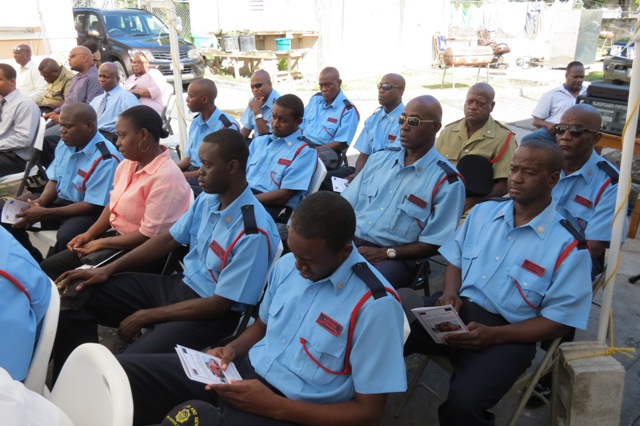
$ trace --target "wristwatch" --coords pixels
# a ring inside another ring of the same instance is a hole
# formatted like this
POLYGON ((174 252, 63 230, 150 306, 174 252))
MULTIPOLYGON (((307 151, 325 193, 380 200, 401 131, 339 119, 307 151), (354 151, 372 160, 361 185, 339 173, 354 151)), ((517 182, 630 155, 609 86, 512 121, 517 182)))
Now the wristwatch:
POLYGON ((393 248, 388 248, 386 252, 386 254, 389 259, 393 259, 396 258, 397 254, 396 250, 393 248))
POLYGON ((261 114, 256 114, 255 117, 256 121, 258 119, 263 119, 263 115, 261 114))

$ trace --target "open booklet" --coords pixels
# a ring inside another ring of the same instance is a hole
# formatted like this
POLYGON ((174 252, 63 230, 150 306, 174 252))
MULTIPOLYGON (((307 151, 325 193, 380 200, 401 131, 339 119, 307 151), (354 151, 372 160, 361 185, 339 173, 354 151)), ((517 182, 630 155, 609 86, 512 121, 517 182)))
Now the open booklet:
POLYGON ((242 379, 233 363, 229 363, 227 369, 223 371, 220 365, 221 360, 220 358, 179 345, 175 348, 186 374, 190 379, 201 383, 210 384, 228 384, 232 381, 238 381, 242 379))
POLYGON ((469 331, 452 305, 441 306, 414 308, 412 311, 418 320, 430 335, 436 343, 444 343, 443 337, 452 333, 464 333, 469 331))
MULTIPOLYGON (((5 201, 3 208, 2 206, 1 223, 14 224, 20 221, 21 219, 17 217, 17 215, 30 207, 28 202, 15 199, 9 199, 5 201)), ((42 223, 38 222, 31 225, 31 228, 41 228, 41 224, 42 223)))

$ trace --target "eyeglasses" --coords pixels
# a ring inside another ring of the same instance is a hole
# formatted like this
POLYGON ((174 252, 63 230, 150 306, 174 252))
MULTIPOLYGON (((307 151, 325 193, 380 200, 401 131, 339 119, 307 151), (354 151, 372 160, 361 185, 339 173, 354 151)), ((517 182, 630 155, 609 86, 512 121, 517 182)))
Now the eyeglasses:
POLYGON ((399 88, 399 86, 388 83, 378 83, 377 86, 378 90, 388 91, 394 88, 399 88))
POLYGON ((253 90, 260 89, 263 85, 263 83, 257 83, 249 86, 253 90))
POLYGON ((438 121, 434 120, 423 120, 417 117, 407 117, 407 116, 403 114, 398 117, 398 122, 400 125, 404 125, 405 121, 409 126, 413 127, 417 127, 422 123, 438 123, 438 121))
POLYGON ((13 53, 22 52, 30 52, 30 49, 22 47, 16 47, 14 48, 13 49, 13 53))
POLYGON ((68 58, 71 59, 72 59, 77 56, 88 56, 87 54, 81 53, 77 53, 75 54, 70 54, 68 58))
POLYGON ((566 131, 570 132, 571 136, 577 138, 582 136, 585 132, 590 133, 596 135, 600 133, 599 131, 585 127, 581 125, 574 125, 556 124, 554 127, 556 135, 563 135, 566 131))

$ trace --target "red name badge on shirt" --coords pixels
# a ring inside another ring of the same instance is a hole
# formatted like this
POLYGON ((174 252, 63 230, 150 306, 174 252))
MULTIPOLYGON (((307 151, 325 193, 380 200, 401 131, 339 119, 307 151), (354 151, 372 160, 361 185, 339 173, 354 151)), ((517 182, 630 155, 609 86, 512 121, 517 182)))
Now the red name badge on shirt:
POLYGON ((525 259, 522 265, 522 268, 538 276, 543 276, 546 271, 547 270, 543 267, 527 259, 525 259))
POLYGON ((217 257, 221 259, 224 257, 225 251, 217 242, 218 241, 213 240, 209 247, 214 253, 217 257))
POLYGON ((315 322, 325 329, 330 333, 335 336, 339 336, 342 330, 343 330, 343 326, 336 321, 331 318, 327 315, 321 312, 319 316, 315 322))
POLYGON ((579 204, 588 208, 591 208, 593 205, 593 203, 589 200, 579 195, 576 195, 573 201, 579 204))
POLYGON ((291 160, 285 159, 286 158, 281 158, 278 160, 278 164, 286 166, 289 166, 291 164, 291 160))
POLYGON ((335 118, 330 117, 326 120, 329 122, 333 123, 337 123, 337 119, 335 118))
POLYGON ((87 174, 88 173, 80 169, 78 169, 77 174, 81 177, 83 178, 86 177, 87 174))
POLYGON ((427 202, 418 197, 413 194, 410 194, 407 200, 420 207, 424 209, 425 208, 427 207, 427 202))
POLYGON ((394 141, 398 138, 396 137, 398 136, 394 135, 389 134, 388 136, 388 140, 393 141, 391 142, 396 142, 394 141))

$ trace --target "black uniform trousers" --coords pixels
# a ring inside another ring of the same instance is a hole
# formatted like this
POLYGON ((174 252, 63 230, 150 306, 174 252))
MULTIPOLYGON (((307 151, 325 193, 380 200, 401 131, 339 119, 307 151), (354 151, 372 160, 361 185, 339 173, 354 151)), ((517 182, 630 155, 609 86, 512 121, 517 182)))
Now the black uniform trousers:
MULTIPOLYGON (((148 309, 165 306, 200 297, 193 290, 182 282, 182 275, 165 276, 153 274, 125 273, 113 275, 105 284, 92 286, 84 290, 80 294, 88 292, 86 303, 77 310, 65 309, 61 310, 53 353, 54 357, 54 381, 69 355, 80 344, 91 342, 98 343, 97 324, 112 327, 119 327, 120 323, 130 315, 142 309, 148 309)), ((219 318, 185 321, 174 321, 154 325, 126 349, 124 353, 173 353, 177 344, 200 350, 233 333, 240 317, 240 313, 232 311, 219 318)))
MULTIPOLYGON (((177 354, 132 354, 127 353, 116 356, 129 378, 133 397, 134 407, 134 425, 159 424, 172 409, 188 404, 187 399, 202 401, 212 405, 207 411, 209 419, 214 416, 216 421, 209 421, 206 426, 249 426, 292 426, 292 423, 277 420, 236 410, 232 408, 214 392, 205 391, 205 385, 191 380, 186 376, 177 354)), ((256 379, 261 381, 273 391, 280 395, 283 395, 256 373, 250 363, 248 355, 234 362, 243 379, 256 379)))
MULTIPOLYGON (((450 381, 450 386, 446 401, 438 409, 439 421, 441 426, 456 426, 495 425, 495 415, 487 410, 496 405, 520 376, 530 366, 536 351, 536 343, 502 344, 490 346, 478 351, 463 350, 435 343, 417 320, 411 324, 411 333, 405 345, 405 356, 416 352, 426 354, 449 355, 454 371, 450 381)), ((463 305, 459 314, 465 324, 473 321, 489 326, 499 326, 509 324, 502 316, 488 312, 479 306, 463 298, 463 305)), ((424 298, 425 306, 434 306, 441 292, 424 298)))

